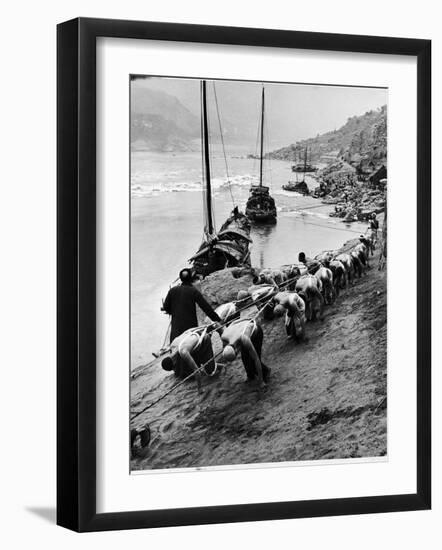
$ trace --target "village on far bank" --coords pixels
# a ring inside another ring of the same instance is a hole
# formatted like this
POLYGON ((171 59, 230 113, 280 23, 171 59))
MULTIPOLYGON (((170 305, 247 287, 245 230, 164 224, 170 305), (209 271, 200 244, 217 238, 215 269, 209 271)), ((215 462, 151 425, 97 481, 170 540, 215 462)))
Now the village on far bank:
MULTIPOLYGON (((292 161, 301 165, 303 159, 308 159, 309 164, 318 165, 319 170, 314 167, 310 176, 316 179, 319 184, 310 195, 322 199, 322 203, 336 205, 330 216, 340 218, 345 222, 367 221, 373 213, 378 214, 386 210, 387 175, 387 106, 385 105, 377 109, 369 111, 362 115, 350 117, 344 125, 339 129, 304 140, 270 153, 269 157, 274 159, 292 161)), ((296 170, 296 163, 292 170, 296 170)))
POLYGON ((324 204, 335 204, 335 210, 328 214, 333 217, 341 218, 347 223, 354 221, 366 221, 373 213, 378 214, 384 212, 386 208, 387 168, 384 163, 377 166, 371 161, 365 162, 367 158, 357 161, 346 162, 343 158, 339 158, 332 162, 317 175, 319 184, 313 193, 314 197, 321 198, 324 204))

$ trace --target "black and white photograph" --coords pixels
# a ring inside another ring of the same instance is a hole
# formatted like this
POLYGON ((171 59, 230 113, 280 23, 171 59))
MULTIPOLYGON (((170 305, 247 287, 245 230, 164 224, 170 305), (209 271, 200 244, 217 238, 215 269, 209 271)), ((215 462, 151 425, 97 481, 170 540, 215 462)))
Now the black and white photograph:
POLYGON ((98 540, 110 550, 126 545, 178 550, 266 549, 285 545, 285 540, 308 550, 367 550, 437 548, 442 518, 439 468, 442 455, 441 369, 432 367, 441 357, 442 255, 436 253, 441 234, 442 168, 435 151, 441 150, 442 42, 438 4, 424 0, 420 9, 374 0, 361 12, 352 1, 300 3, 225 0, 220 6, 199 0, 144 3, 91 1, 25 2, 5 5, 2 105, 3 151, 3 310, 2 485, 5 548, 28 548, 43 539, 46 550, 76 548, 81 533, 82 550, 96 549, 98 540))
POLYGON ((130 439, 131 471, 288 463, 337 459, 379 459, 387 455, 387 153, 388 89, 311 84, 207 80, 130 75, 130 128, 131 412, 130 439))

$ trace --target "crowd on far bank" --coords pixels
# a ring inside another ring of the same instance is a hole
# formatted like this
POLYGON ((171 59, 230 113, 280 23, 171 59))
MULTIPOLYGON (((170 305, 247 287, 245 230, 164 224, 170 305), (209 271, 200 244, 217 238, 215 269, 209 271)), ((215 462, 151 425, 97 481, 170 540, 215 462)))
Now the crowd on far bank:
POLYGON ((319 186, 315 189, 314 196, 322 199, 324 203, 336 205, 330 216, 341 218, 346 222, 361 221, 369 220, 373 214, 377 214, 385 210, 386 200, 386 169, 383 165, 368 177, 358 176, 357 171, 350 165, 343 163, 338 163, 337 165, 329 167, 318 174, 319 186))

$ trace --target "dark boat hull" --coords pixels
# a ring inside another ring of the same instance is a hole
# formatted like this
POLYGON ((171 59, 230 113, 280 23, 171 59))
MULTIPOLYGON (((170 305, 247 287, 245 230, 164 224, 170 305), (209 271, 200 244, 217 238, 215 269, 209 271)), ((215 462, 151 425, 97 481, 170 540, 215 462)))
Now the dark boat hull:
POLYGON ((251 186, 249 198, 247 202, 245 213, 252 223, 257 223, 274 224, 277 220, 277 211, 274 199, 271 196, 269 192, 269 188, 265 186, 251 186))
POLYGON ((258 223, 277 224, 277 215, 276 208, 274 212, 266 212, 250 209, 246 209, 246 216, 253 222, 258 223))
POLYGON ((293 165, 291 169, 292 169, 292 172, 303 173, 309 173, 318 171, 318 168, 313 166, 308 166, 304 168, 304 165, 300 166, 296 165, 293 165))
POLYGON ((195 274, 205 277, 214 272, 233 267, 243 267, 250 266, 250 262, 238 260, 215 247, 213 247, 200 256, 193 260, 193 269, 195 274))
POLYGON ((204 240, 196 254, 189 261, 192 263, 195 274, 205 277, 211 273, 225 268, 236 267, 250 267, 250 255, 249 246, 251 242, 250 235, 250 223, 247 217, 236 210, 226 221, 217 234, 209 240, 204 240))
POLYGON ((290 182, 282 186, 282 189, 289 191, 296 192, 305 195, 309 195, 310 191, 306 183, 304 182, 294 183, 290 182))

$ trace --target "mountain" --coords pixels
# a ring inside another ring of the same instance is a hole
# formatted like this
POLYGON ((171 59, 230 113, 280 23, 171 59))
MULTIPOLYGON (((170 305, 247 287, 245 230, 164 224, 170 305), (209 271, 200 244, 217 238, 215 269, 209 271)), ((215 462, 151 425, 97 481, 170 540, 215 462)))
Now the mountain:
MULTIPOLYGON (((132 134, 131 139, 134 149, 165 151, 199 150, 200 145, 194 141, 200 137, 200 82, 195 80, 165 79, 132 81, 131 92, 132 134), (166 87, 166 90, 160 89, 159 86, 166 87)), ((216 99, 214 83, 209 82, 207 90, 210 139, 212 144, 221 144, 220 122, 225 143, 228 150, 244 149, 249 153, 255 152, 258 126, 261 114, 261 85, 257 83, 244 83, 218 81, 216 85, 216 99)), ((277 102, 273 102, 273 115, 266 113, 266 151, 285 143, 293 133, 293 126, 287 119, 286 114, 277 102), (272 142, 272 136, 279 138, 272 142)))
POLYGON ((199 149, 200 127, 199 118, 192 113, 175 97, 161 91, 152 90, 148 88, 136 87, 132 86, 131 91, 131 144, 132 150, 164 151, 191 151, 199 149))
POLYGON ((307 147, 309 160, 317 161, 325 155, 343 158, 346 161, 354 164, 364 162, 369 162, 378 165, 387 163, 387 106, 385 105, 378 109, 368 111, 363 115, 350 117, 340 129, 318 135, 314 138, 302 140, 268 154, 270 158, 293 161, 302 160, 306 146, 307 147))

